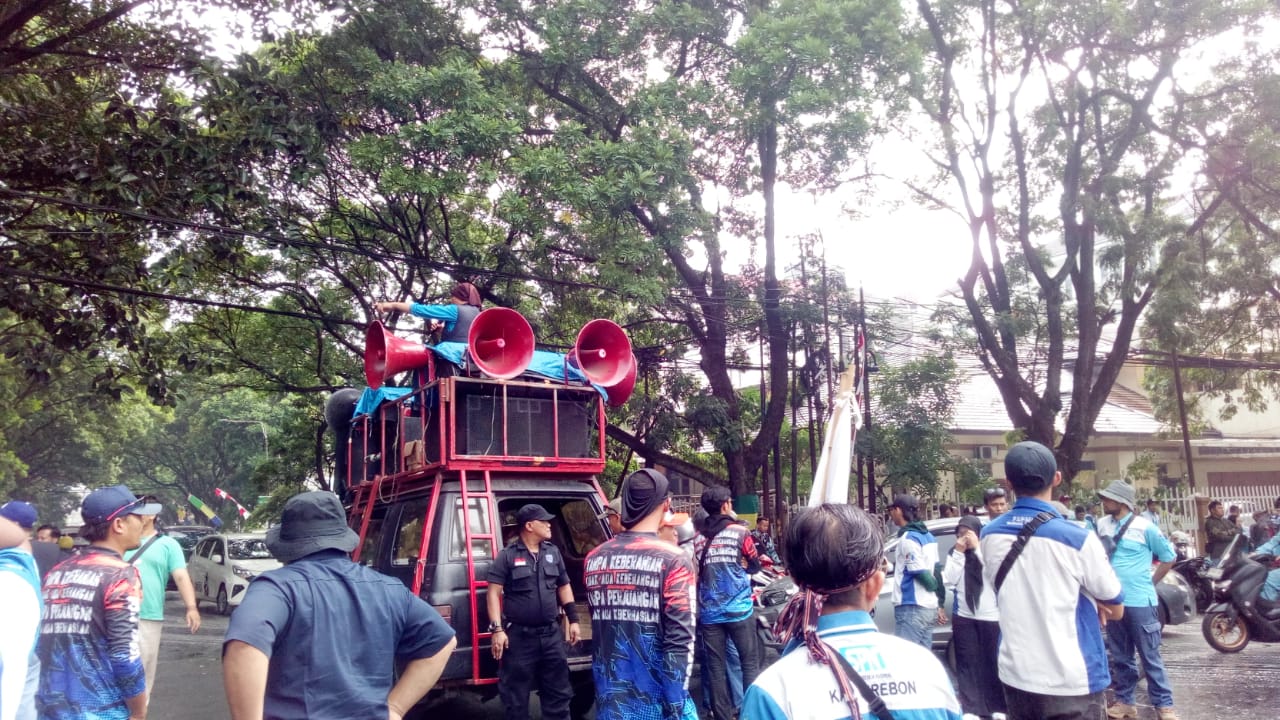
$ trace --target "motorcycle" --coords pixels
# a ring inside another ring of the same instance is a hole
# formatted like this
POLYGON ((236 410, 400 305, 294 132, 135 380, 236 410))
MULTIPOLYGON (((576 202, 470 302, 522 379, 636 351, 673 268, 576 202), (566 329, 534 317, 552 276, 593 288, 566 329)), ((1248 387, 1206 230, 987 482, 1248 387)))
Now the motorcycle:
POLYGON ((1202 633, 1210 646, 1221 653, 1234 653, 1243 650, 1251 640, 1270 643, 1280 642, 1280 602, 1272 602, 1260 599, 1260 592, 1266 580, 1271 560, 1269 556, 1249 556, 1245 554, 1244 541, 1238 535, 1226 549, 1219 564, 1207 570, 1206 575, 1214 582, 1215 602, 1206 611, 1202 624, 1202 633))
POLYGON ((756 619, 758 624, 757 630, 763 647, 773 652, 781 652, 781 646, 773 634, 773 627, 785 604, 798 590, 792 578, 780 569, 770 570, 766 569, 751 576, 756 619))

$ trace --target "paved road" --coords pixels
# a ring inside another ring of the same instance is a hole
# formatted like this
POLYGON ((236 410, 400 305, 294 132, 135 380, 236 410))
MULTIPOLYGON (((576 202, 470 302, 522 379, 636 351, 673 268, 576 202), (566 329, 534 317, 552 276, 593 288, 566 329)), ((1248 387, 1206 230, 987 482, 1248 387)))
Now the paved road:
MULTIPOLYGON (((1223 655, 1209 648, 1202 637, 1198 621, 1166 628, 1164 657, 1173 686, 1177 709, 1184 720, 1239 720, 1280 716, 1276 708, 1280 695, 1280 645, 1253 644, 1237 655, 1223 655)), ((153 720, 226 720, 228 713, 221 683, 220 646, 228 619, 215 614, 211 605, 202 606, 203 626, 197 636, 188 635, 180 622, 182 606, 175 593, 168 594, 167 618, 160 655, 160 669, 149 716, 153 720)), ((431 710, 428 716, 499 720, 502 710, 496 699, 482 704, 466 698, 451 698, 431 710)), ((1155 713, 1145 701, 1145 683, 1140 683, 1139 702, 1141 720, 1155 719, 1155 713)))

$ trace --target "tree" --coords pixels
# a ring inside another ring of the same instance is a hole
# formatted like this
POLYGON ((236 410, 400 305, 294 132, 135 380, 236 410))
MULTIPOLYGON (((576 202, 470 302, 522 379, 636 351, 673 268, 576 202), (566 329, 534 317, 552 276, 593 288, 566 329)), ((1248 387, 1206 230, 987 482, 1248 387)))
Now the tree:
POLYGON ((945 472, 961 472, 964 462, 952 456, 947 449, 957 381, 955 362, 949 355, 921 357, 896 364, 882 363, 873 384, 875 421, 872 430, 864 435, 872 448, 882 486, 909 491, 921 497, 932 497, 936 495, 941 474, 945 472))
POLYGON ((1268 4, 1255 2, 1168 4, 1137 0, 1117 4, 1064 6, 1045 2, 998 3, 988 0, 947 6, 921 0, 918 5, 929 61, 914 94, 938 140, 930 157, 941 176, 953 184, 955 204, 930 185, 915 185, 921 196, 956 210, 966 224, 973 250, 970 266, 958 282, 971 346, 1000 391, 1013 426, 1054 449, 1065 477, 1073 478, 1097 417, 1129 352, 1139 320, 1170 273, 1176 258, 1205 240, 1200 230, 1230 207, 1221 193, 1197 196, 1175 185, 1184 162, 1216 147, 1211 116, 1219 123, 1230 114, 1215 103, 1223 96, 1249 91, 1250 79, 1236 67, 1201 82, 1192 77, 1193 55, 1270 12, 1268 4), (1058 437, 1054 424, 1065 409, 1064 431, 1058 437))

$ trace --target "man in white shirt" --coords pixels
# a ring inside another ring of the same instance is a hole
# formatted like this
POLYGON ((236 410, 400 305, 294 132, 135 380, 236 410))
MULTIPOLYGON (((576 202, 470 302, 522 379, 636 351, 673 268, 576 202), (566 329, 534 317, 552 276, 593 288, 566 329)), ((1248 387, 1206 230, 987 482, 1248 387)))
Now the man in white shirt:
POLYGON ((984 583, 992 585, 997 597, 1001 635, 998 663, 1010 720, 1040 720, 1049 716, 1061 720, 1103 720, 1106 710, 1104 692, 1111 683, 1107 654, 1102 639, 1099 614, 1109 620, 1119 619, 1124 613, 1122 588, 1097 535, 1064 519, 1051 505, 1053 491, 1062 481, 1052 450, 1029 440, 1011 448, 1005 459, 1006 475, 1018 499, 1012 508, 983 529, 980 542, 984 560, 984 583), (1002 567, 1015 546, 1023 547, 999 582, 1002 567), (1036 521, 1035 531, 1018 544, 1023 528, 1036 521))

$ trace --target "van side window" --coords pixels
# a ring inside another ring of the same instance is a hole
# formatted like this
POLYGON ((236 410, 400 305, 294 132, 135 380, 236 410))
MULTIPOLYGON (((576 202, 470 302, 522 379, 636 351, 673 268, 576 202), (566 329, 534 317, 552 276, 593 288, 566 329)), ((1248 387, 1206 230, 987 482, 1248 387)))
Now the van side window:
POLYGON ((422 500, 405 504, 400 516, 391 564, 395 566, 407 566, 416 563, 420 550, 425 516, 427 509, 428 501, 422 500))
MULTIPOLYGON (((360 559, 360 564, 369 567, 376 567, 377 556, 381 548, 382 533, 385 521, 385 513, 380 513, 370 518, 369 525, 363 542, 361 546, 360 559)), ((359 531, 359 523, 354 529, 358 533, 359 531)))
POLYGON ((558 513, 565 523, 570 542, 564 543, 568 555, 578 558, 584 557, 593 549, 607 539, 598 515, 587 500, 572 500, 561 505, 558 513))
POLYGON ((209 549, 211 546, 211 541, 205 540, 201 540, 194 552, 194 554, 200 557, 208 558, 209 554, 209 549))
MULTIPOLYGON (((470 522, 470 533, 475 534, 488 533, 491 526, 488 499, 483 497, 468 497, 468 511, 465 518, 462 509, 462 498, 455 498, 454 509, 454 520, 449 551, 450 560, 465 560, 465 543, 463 522, 470 522)), ((472 539, 472 552, 475 559, 488 559, 494 556, 491 540, 486 539, 472 539)))

